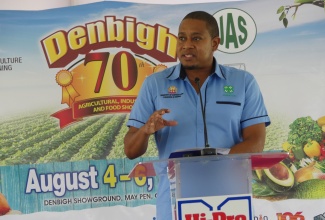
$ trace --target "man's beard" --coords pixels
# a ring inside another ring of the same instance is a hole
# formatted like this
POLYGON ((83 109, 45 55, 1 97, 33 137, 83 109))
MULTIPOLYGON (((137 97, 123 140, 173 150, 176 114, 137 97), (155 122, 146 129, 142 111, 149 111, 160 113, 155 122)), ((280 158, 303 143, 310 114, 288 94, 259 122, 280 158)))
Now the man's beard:
POLYGON ((197 66, 193 65, 189 66, 184 66, 183 64, 183 68, 187 70, 193 70, 197 69, 197 66))

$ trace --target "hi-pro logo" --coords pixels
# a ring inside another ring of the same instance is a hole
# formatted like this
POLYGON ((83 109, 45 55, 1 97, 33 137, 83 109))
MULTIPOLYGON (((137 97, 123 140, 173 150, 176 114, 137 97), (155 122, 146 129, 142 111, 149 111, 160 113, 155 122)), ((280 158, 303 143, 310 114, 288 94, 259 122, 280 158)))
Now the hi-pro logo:
POLYGON ((253 19, 250 15, 243 11, 238 9, 232 8, 224 9, 219 11, 214 14, 219 26, 219 30, 220 44, 218 50, 225 53, 238 53, 243 51, 250 47, 254 41, 256 37, 257 31, 256 25, 253 19))
POLYGON ((252 220, 252 210, 251 195, 237 195, 235 196, 212 196, 199 198, 183 199, 177 199, 177 219, 180 220, 230 220, 228 219, 237 220, 252 220))

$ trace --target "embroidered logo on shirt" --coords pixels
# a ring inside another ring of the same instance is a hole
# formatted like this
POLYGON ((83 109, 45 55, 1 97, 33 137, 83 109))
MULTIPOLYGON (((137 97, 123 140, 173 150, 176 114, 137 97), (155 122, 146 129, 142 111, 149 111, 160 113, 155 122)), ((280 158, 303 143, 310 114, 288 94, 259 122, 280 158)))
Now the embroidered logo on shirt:
POLYGON ((178 98, 182 96, 184 94, 182 93, 178 94, 177 92, 178 90, 176 86, 170 86, 168 89, 168 94, 162 94, 160 95, 164 98, 178 98))
POLYGON ((234 90, 232 86, 224 86, 224 92, 227 93, 233 93, 234 91, 234 90))
POLYGON ((170 86, 168 89, 168 93, 171 94, 176 94, 177 93, 177 89, 176 86, 170 86))
POLYGON ((234 93, 233 95, 234 91, 234 87, 230 85, 226 85, 225 87, 224 85, 224 96, 234 96, 234 93))

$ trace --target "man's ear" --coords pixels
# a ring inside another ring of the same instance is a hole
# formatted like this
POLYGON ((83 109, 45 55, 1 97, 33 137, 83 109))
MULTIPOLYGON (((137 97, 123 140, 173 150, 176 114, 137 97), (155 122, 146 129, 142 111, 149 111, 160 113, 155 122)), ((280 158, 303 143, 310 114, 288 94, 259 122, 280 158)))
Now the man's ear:
POLYGON ((216 51, 217 50, 220 43, 220 38, 217 36, 212 39, 212 43, 213 51, 216 51))

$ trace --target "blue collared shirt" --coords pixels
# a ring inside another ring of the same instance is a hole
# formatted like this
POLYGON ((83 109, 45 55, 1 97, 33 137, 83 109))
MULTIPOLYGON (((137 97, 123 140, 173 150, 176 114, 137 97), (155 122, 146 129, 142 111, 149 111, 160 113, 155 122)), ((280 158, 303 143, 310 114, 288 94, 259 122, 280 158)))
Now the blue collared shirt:
MULTIPOLYGON (((204 126, 199 95, 193 87, 182 69, 181 63, 177 65, 158 72, 147 77, 144 82, 132 109, 127 125, 139 128, 143 126, 154 111, 164 108, 170 109, 171 112, 162 116, 167 120, 177 120, 178 126, 166 127, 156 132, 155 137, 160 159, 167 159, 172 152, 183 149, 202 148, 205 146, 204 134, 204 126)), ((215 61, 215 71, 205 81, 201 87, 201 92, 206 120, 209 147, 220 148, 230 148, 234 145, 242 141, 242 129, 255 124, 261 123, 270 124, 270 120, 258 85, 253 75, 245 71, 234 68, 220 65, 215 61)), ((170 202, 167 206, 169 195, 169 185, 167 176, 160 180, 158 189, 157 210, 157 214, 158 220, 162 219, 165 220, 170 213, 163 217, 158 215, 165 213, 162 206, 170 210, 170 202)))

